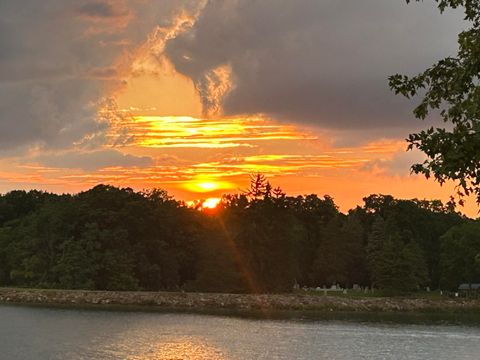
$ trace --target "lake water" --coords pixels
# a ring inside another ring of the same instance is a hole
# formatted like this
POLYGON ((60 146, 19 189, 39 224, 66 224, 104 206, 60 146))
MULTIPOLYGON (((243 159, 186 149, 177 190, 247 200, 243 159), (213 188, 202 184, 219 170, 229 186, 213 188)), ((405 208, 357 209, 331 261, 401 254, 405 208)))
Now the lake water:
POLYGON ((125 359, 134 360, 157 359, 206 359, 210 360, 225 359, 403 359, 476 359, 480 359, 480 325, 436 325, 406 324, 390 322, 342 321, 334 320, 262 320, 225 316, 172 313, 125 312, 92 310, 58 309, 34 307, 0 306, 0 359, 10 360, 75 359, 125 359))

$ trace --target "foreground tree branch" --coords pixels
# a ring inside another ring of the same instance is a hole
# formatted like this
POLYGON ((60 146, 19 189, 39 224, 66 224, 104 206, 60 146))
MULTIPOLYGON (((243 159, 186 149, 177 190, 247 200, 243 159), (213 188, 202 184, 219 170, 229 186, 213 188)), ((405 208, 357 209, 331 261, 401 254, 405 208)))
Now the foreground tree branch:
POLYGON ((433 111, 439 111, 444 122, 450 124, 449 129, 431 127, 417 133, 410 134, 407 140, 409 150, 417 148, 428 156, 423 163, 412 165, 412 172, 424 175, 428 178, 432 176, 441 184, 451 179, 456 182, 460 205, 463 205, 463 197, 473 193, 480 204, 480 0, 436 0, 439 9, 442 13, 448 8, 461 8, 470 27, 458 35, 459 50, 457 56, 443 59, 414 77, 398 74, 389 77, 389 83, 392 90, 408 98, 423 96, 419 104, 414 110, 415 118, 424 119, 433 111))

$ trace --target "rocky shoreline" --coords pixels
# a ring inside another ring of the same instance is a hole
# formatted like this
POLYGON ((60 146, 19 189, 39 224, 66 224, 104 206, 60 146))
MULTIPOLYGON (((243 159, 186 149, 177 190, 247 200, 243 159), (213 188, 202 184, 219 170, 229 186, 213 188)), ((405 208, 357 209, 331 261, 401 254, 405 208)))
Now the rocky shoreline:
POLYGON ((352 312, 371 313, 376 312, 393 313, 397 312, 408 313, 448 312, 457 313, 480 313, 480 299, 441 298, 437 299, 402 297, 366 298, 353 298, 334 296, 299 294, 263 294, 259 295, 239 294, 193 293, 171 292, 136 292, 65 290, 22 289, 14 288, 0 288, 0 303, 7 304, 20 304, 54 306, 70 306, 131 307, 160 310, 198 311, 219 310, 244 311, 287 311, 352 312))

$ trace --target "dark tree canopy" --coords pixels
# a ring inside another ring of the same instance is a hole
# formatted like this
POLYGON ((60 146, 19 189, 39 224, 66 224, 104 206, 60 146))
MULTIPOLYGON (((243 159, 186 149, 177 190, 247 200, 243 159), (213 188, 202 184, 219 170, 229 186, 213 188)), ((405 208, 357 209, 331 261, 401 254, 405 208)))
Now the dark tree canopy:
POLYGON ((82 289, 131 290, 175 290, 229 292, 290 292, 295 284, 310 287, 338 285, 348 287, 355 285, 370 286, 392 293, 411 292, 426 286, 456 288, 458 282, 480 282, 480 256, 478 223, 464 218, 438 201, 400 200, 388 195, 375 194, 364 198, 365 205, 342 215, 331 196, 314 195, 288 196, 279 188, 272 189, 265 177, 254 175, 252 179, 252 188, 245 194, 224 196, 218 208, 206 210, 190 208, 175 200, 162 190, 136 192, 131 189, 100 185, 76 195, 58 195, 34 191, 14 191, 0 196, 0 286, 82 289))
POLYGON ((422 96, 420 103, 414 110, 415 118, 424 119, 432 112, 439 112, 444 122, 449 125, 445 128, 430 128, 408 136, 409 149, 417 148, 428 156, 424 163, 412 165, 412 172, 424 174, 428 178, 432 176, 441 184, 448 180, 456 181, 460 205, 463 204, 462 196, 474 194, 480 204, 480 0, 434 0, 442 13, 448 8, 463 9, 466 22, 469 27, 458 35, 459 50, 455 57, 448 57, 439 61, 423 72, 413 77, 397 74, 389 78, 390 87, 397 93, 409 98, 422 96))

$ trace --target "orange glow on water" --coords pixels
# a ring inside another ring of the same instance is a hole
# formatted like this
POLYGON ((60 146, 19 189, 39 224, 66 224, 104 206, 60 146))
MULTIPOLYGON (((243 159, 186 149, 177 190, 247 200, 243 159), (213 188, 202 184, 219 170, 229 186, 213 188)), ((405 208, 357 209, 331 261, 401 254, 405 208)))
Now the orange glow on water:
MULTIPOLYGON (((222 351, 218 348, 211 344, 209 344, 207 340, 190 336, 167 339, 163 342, 159 342, 154 344, 148 344, 148 346, 141 344, 141 348, 126 358, 130 360, 177 360, 181 359, 204 360, 225 360, 226 358, 222 351)), ((133 348, 138 347, 139 344, 135 344, 133 348)), ((126 344, 118 344, 120 346, 126 344)), ((128 344, 129 346, 133 344, 128 344)))

